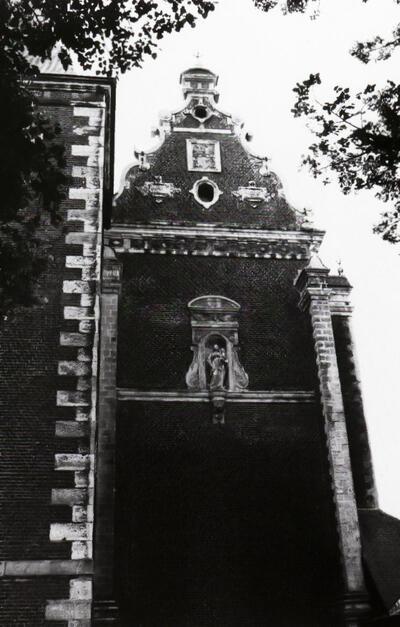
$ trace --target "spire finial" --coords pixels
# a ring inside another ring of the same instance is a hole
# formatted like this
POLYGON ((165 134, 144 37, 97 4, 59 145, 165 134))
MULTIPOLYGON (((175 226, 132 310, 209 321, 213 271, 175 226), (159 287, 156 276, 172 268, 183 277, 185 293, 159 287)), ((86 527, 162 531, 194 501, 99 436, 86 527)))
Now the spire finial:
POLYGON ((319 255, 319 242, 315 240, 312 240, 309 247, 310 255, 309 264, 308 262, 307 268, 311 270, 321 270, 328 271, 328 269, 322 261, 319 255))
POLYGON ((197 50, 194 55, 195 61, 195 65, 201 67, 202 67, 203 63, 203 56, 200 50, 197 50))

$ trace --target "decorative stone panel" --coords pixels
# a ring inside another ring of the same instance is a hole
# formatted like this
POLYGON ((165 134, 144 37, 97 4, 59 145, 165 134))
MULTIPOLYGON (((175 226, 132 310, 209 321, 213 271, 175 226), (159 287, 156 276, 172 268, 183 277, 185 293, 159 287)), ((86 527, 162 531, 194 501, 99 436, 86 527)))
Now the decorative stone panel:
POLYGON ((221 172, 221 163, 220 144, 218 140, 200 139, 186 139, 187 158, 188 170, 194 172, 221 172))
POLYGON ((241 201, 247 201, 250 205, 255 206, 260 203, 269 200, 274 195, 264 187, 257 187, 254 182, 250 182, 248 186, 239 187, 236 191, 232 191, 232 194, 237 197, 241 201))
POLYGON ((181 190, 172 183, 164 182, 161 176, 157 176, 154 181, 147 181, 140 187, 137 189, 145 196, 150 196, 154 198, 155 202, 160 203, 166 198, 172 198, 180 192, 181 190))

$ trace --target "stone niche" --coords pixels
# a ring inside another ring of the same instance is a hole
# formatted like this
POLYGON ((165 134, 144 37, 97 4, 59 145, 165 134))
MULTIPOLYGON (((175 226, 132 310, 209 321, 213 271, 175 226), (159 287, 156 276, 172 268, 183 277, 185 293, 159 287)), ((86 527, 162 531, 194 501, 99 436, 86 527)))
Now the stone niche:
POLYGON ((213 352, 219 351, 225 356, 226 362, 225 372, 221 384, 221 389, 238 392, 247 389, 249 382, 248 376, 241 364, 238 356, 239 346, 239 322, 240 304, 226 297, 214 295, 206 295, 194 299, 188 303, 192 332, 192 343, 193 359, 186 375, 186 384, 189 389, 200 391, 209 390, 212 378, 210 362, 213 352))

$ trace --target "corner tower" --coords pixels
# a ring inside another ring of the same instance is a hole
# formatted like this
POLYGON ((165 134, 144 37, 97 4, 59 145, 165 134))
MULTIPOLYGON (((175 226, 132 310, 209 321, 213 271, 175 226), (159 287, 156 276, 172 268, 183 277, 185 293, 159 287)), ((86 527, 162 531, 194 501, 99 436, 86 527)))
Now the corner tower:
POLYGON ((323 233, 313 228, 304 216, 286 201, 279 178, 270 170, 268 159, 250 153, 242 125, 218 108, 217 75, 202 67, 192 67, 180 76, 185 106, 159 122, 159 145, 153 151, 136 153, 136 161, 127 171, 115 203, 112 226, 106 234, 102 298, 100 386, 96 498, 95 587, 98 625, 106 613, 107 598, 119 602, 121 625, 201 627, 281 625, 354 625, 369 612, 362 562, 358 508, 376 508, 373 478, 359 390, 354 379, 347 386, 344 375, 351 355, 348 327, 341 322, 350 315, 348 280, 331 276, 317 256, 323 233), (347 429, 355 411, 358 428, 347 429))

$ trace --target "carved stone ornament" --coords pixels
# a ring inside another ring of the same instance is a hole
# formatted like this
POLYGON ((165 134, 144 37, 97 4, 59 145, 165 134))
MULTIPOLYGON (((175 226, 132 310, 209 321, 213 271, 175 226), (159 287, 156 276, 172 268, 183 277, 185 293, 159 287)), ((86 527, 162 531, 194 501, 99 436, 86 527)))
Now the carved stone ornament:
POLYGON ((157 176, 154 181, 149 181, 144 183, 141 187, 136 188, 141 192, 143 196, 150 196, 154 198, 157 203, 161 203, 165 198, 172 198, 182 191, 181 189, 175 186, 173 183, 163 182, 161 176, 157 176))
POLYGON ((192 300, 188 305, 191 318, 193 359, 186 375, 186 383, 189 389, 196 390, 208 390, 214 395, 224 390, 231 391, 240 391, 246 389, 249 383, 248 376, 240 362, 238 354, 239 346, 238 334, 240 305, 234 301, 223 296, 207 295, 192 300))
POLYGON ((264 187, 257 187, 254 181, 250 181, 248 186, 240 186, 237 190, 232 192, 233 195, 238 198, 242 201, 248 201, 253 207, 260 203, 271 199, 274 196, 264 187))
POLYGON ((148 155, 143 151, 137 152, 139 151, 134 151, 134 155, 136 159, 137 159, 139 163, 138 166, 140 170, 144 171, 149 169, 150 168, 150 164, 148 160, 148 155))
POLYGON ((188 170, 196 172, 221 172, 221 167, 220 144, 217 140, 187 139, 186 141, 188 170))

